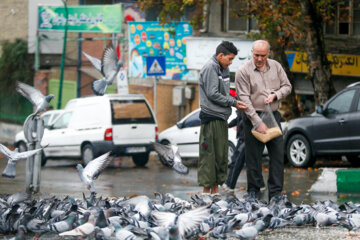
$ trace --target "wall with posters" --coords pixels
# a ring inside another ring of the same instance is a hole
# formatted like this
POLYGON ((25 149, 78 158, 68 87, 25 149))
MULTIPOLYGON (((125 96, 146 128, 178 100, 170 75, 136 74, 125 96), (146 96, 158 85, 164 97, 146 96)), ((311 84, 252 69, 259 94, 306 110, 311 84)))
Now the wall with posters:
POLYGON ((188 70, 186 66, 187 57, 186 56, 186 37, 192 35, 192 26, 187 22, 176 22, 178 23, 163 26, 158 22, 149 21, 151 22, 128 22, 129 42, 129 77, 140 78, 146 78, 146 56, 166 56, 166 76, 161 77, 164 79, 185 80, 198 80, 197 72, 188 70))

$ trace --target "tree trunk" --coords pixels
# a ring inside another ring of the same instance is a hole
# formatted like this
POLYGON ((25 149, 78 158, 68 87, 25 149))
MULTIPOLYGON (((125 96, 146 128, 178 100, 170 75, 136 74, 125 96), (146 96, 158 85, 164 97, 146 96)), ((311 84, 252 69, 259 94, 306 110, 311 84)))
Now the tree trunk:
POLYGON ((321 105, 325 103, 331 96, 335 94, 335 89, 333 83, 331 79, 331 64, 326 55, 325 48, 323 29, 323 22, 321 17, 316 8, 316 4, 317 0, 299 0, 301 5, 301 9, 304 19, 304 25, 306 33, 305 48, 308 58, 309 71, 308 75, 309 79, 312 83, 314 92, 315 105, 321 105))
POLYGON ((292 86, 292 90, 290 94, 284 99, 281 101, 281 105, 280 110, 283 111, 283 118, 287 121, 300 116, 300 112, 298 108, 298 104, 296 98, 294 83, 294 76, 292 72, 290 70, 286 54, 285 53, 285 48, 280 44, 276 41, 272 41, 274 42, 271 42, 271 48, 274 54, 274 59, 278 61, 283 67, 292 86))

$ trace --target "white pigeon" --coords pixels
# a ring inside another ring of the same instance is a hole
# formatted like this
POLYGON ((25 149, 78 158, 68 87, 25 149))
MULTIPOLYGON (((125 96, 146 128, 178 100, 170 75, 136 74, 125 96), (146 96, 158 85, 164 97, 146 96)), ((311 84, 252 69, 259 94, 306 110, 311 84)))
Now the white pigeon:
POLYGON ((18 161, 25 159, 34 155, 38 152, 42 150, 43 148, 36 149, 23 152, 19 152, 17 147, 14 151, 9 150, 5 145, 0 144, 0 153, 4 155, 8 160, 7 166, 5 168, 2 174, 3 177, 11 178, 15 178, 16 174, 16 165, 18 161))
POLYGON ((109 158, 109 156, 111 152, 108 152, 91 161, 87 164, 85 168, 80 164, 77 164, 78 174, 79 172, 80 179, 87 187, 91 192, 95 192, 93 181, 97 179, 101 172, 109 165, 113 158, 109 158))
POLYGON ((156 152, 158 153, 160 161, 166 166, 171 167, 177 172, 181 174, 187 174, 189 173, 189 169, 182 163, 182 160, 180 156, 178 146, 172 144, 164 145, 159 143, 153 142, 152 143, 153 147, 156 152))
POLYGON ((94 232, 95 228, 95 222, 94 215, 90 215, 88 221, 72 230, 60 233, 59 236, 86 236, 94 232))
POLYGON ((44 110, 49 104, 50 102, 54 97, 53 93, 46 96, 45 96, 37 89, 27 84, 21 82, 17 82, 17 86, 16 89, 20 94, 26 98, 36 107, 36 111, 32 114, 33 117, 44 110))
POLYGON ((105 92, 108 85, 111 85, 123 64, 122 62, 118 60, 115 49, 111 45, 107 47, 106 47, 103 53, 102 59, 101 61, 98 59, 89 55, 84 52, 83 53, 89 60, 95 68, 96 69, 104 76, 102 79, 97 80, 92 83, 92 89, 95 95, 104 95, 105 92))
POLYGON ((179 234, 181 239, 183 239, 186 233, 198 227, 201 223, 203 221, 209 217, 210 211, 207 206, 203 206, 186 212, 179 215, 171 212, 163 212, 153 211, 151 214, 158 226, 164 227, 168 227, 171 235, 175 233, 179 234))

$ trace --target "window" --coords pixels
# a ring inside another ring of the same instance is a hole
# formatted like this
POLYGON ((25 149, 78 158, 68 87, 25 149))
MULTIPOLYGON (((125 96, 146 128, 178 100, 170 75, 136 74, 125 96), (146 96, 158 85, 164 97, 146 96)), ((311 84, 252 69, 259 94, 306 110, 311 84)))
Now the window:
POLYGON ((198 111, 196 112, 190 116, 184 121, 183 126, 184 128, 200 126, 201 124, 200 118, 199 117, 200 111, 198 111))
POLYGON ((350 111, 351 104, 355 93, 355 90, 350 90, 343 93, 338 96, 333 100, 330 102, 327 108, 327 112, 330 114, 334 114, 345 113, 350 111))
POLYGON ((69 124, 72 114, 72 112, 68 112, 64 114, 54 123, 54 124, 52 128, 53 129, 60 129, 67 128, 69 124))
POLYGON ((148 106, 144 100, 111 100, 112 122, 114 124, 122 124, 149 123, 153 124, 155 121, 151 112, 148 106))
POLYGON ((346 0, 338 3, 332 10, 332 14, 333 16, 331 20, 326 23, 325 30, 325 34, 340 35, 348 36, 353 35, 360 35, 360 0, 346 0))
POLYGON ((257 30, 256 25, 257 27, 257 22, 253 19, 249 19, 247 13, 245 9, 247 6, 247 4, 245 0, 226 0, 225 14, 225 30, 228 32, 249 32, 253 30, 257 30))

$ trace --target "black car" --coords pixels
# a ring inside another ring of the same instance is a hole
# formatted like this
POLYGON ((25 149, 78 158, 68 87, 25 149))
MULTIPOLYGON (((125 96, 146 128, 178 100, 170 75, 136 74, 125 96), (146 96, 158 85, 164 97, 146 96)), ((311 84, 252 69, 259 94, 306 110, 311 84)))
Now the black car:
POLYGON ((360 166, 360 158, 359 160, 360 149, 360 81, 348 86, 330 99, 322 106, 318 106, 315 112, 308 116, 291 120, 284 130, 285 150, 287 158, 292 165, 296 167, 305 167, 312 166, 315 162, 317 156, 345 156, 355 166, 360 166))

